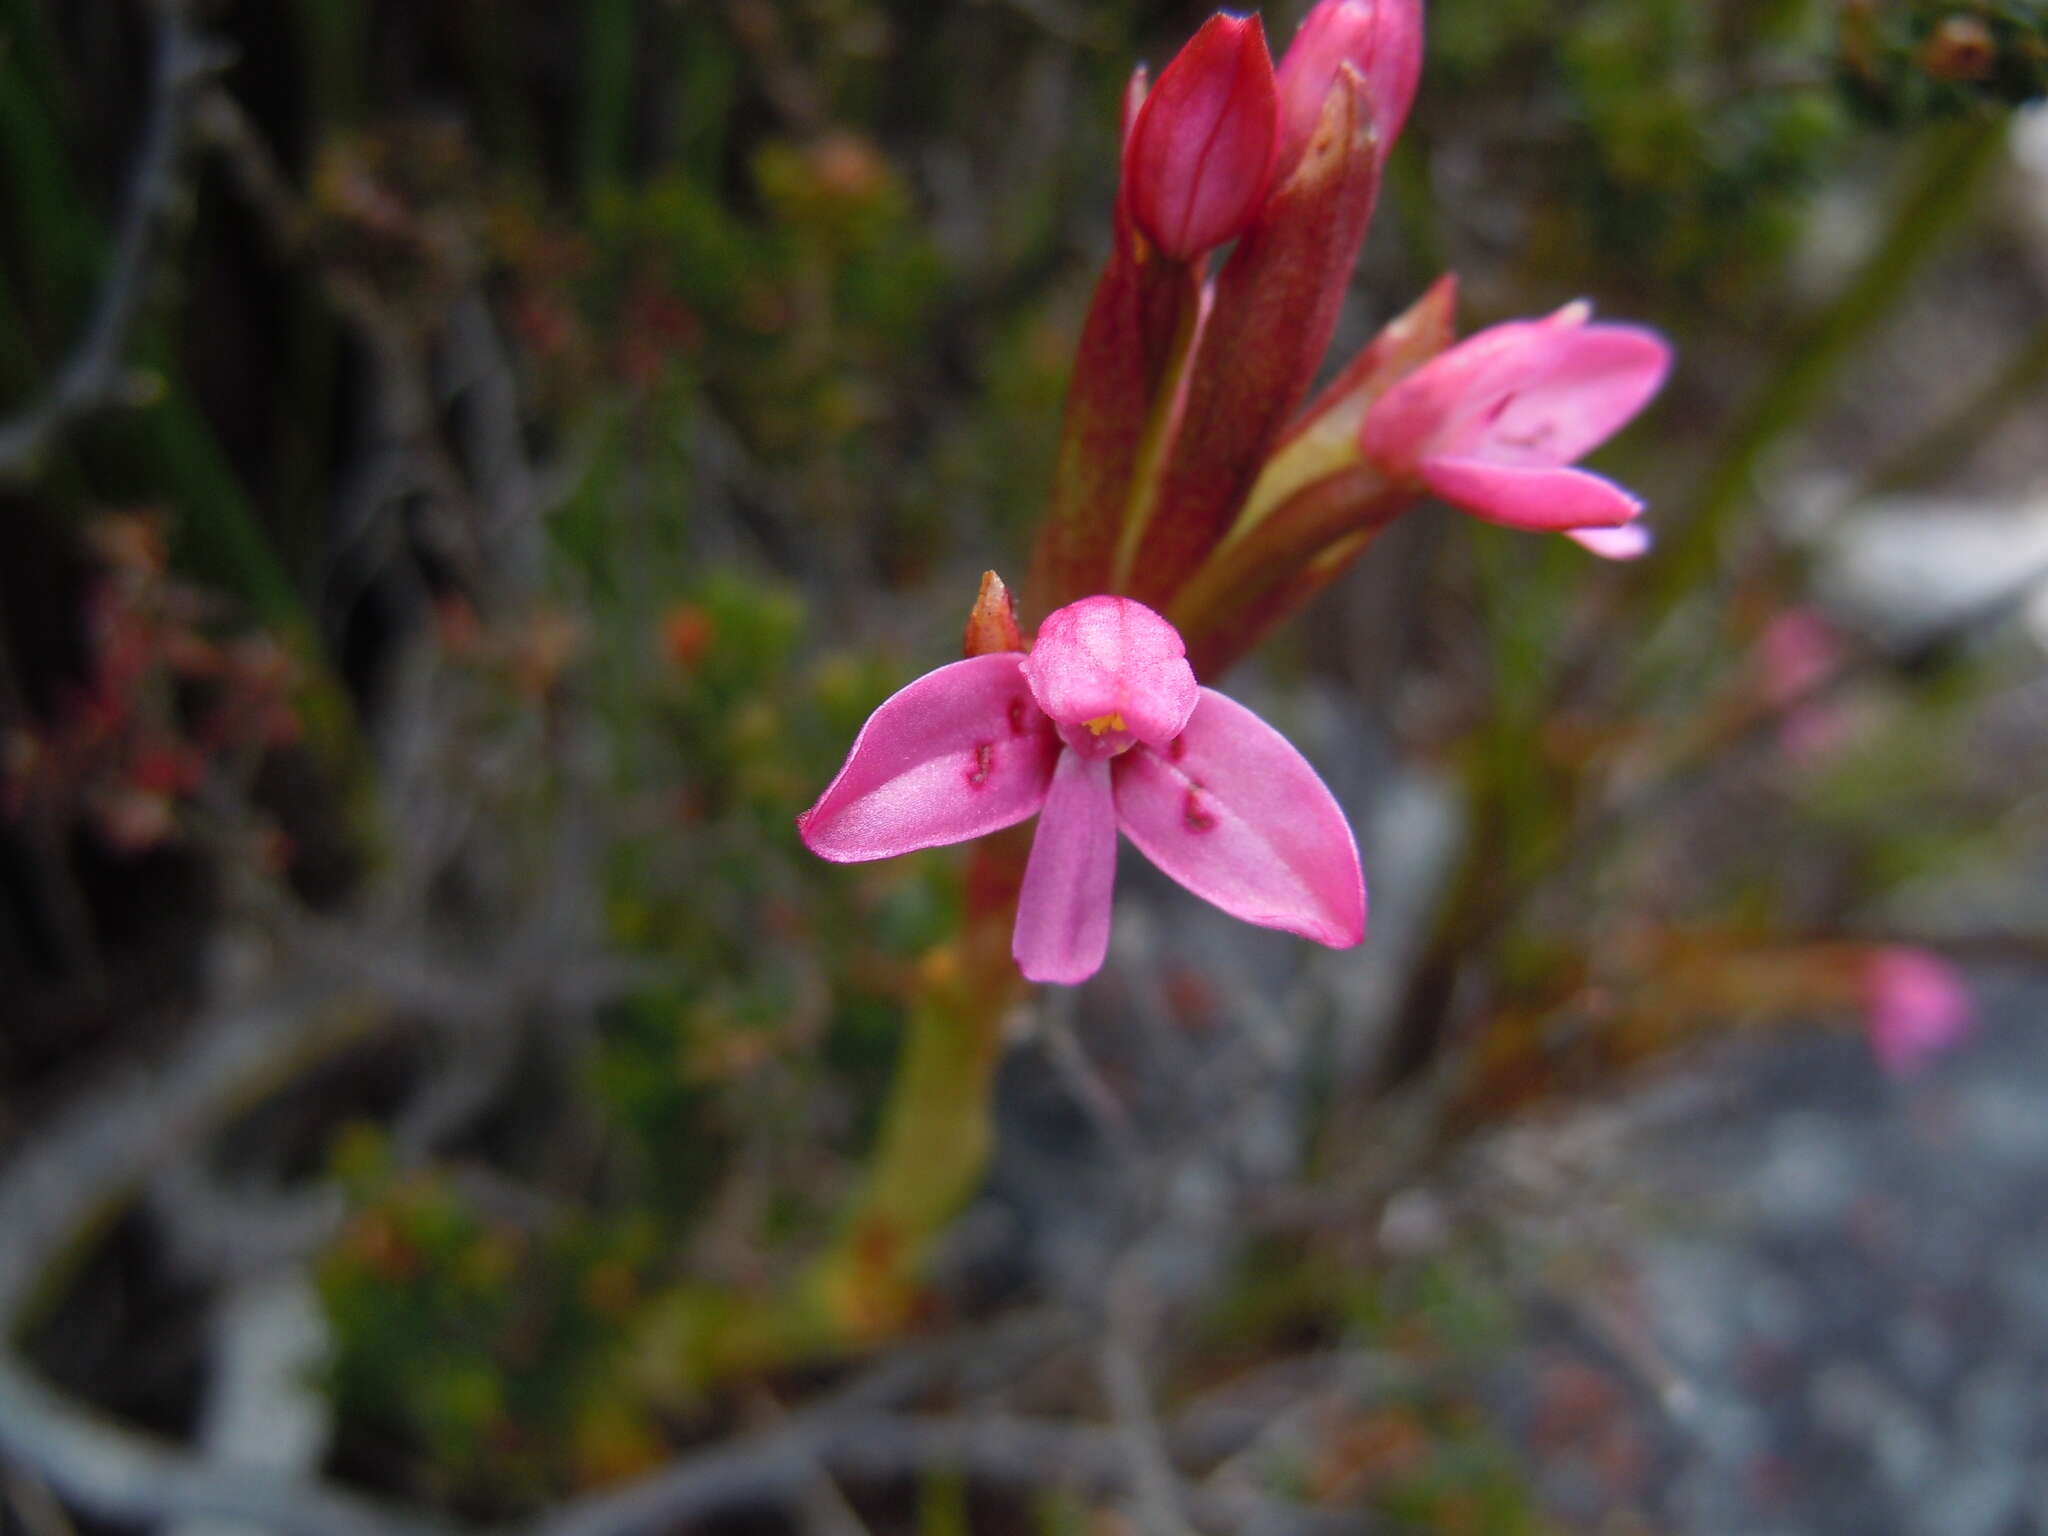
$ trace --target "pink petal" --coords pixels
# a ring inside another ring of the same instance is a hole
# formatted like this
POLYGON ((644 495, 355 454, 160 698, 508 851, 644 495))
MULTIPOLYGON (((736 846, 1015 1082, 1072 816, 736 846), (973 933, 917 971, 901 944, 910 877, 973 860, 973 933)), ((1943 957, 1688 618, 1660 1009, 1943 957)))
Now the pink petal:
POLYGON ((1194 893, 1242 920, 1291 932, 1340 949, 1362 940, 1366 918, 1366 893, 1354 838, 1343 813, 1312 767, 1282 736, 1248 709, 1205 687, 1184 733, 1164 749, 1135 748, 1113 763, 1118 824, 1138 848, 1162 871, 1194 893))
POLYGON ((1043 808, 1020 890, 1012 953, 1023 975, 1033 982, 1075 984, 1090 978, 1102 965, 1109 939, 1116 850, 1116 823, 1108 761, 1062 752, 1043 808))
POLYGON ((1574 303, 1539 321, 1514 321, 1488 328, 1446 351, 1388 391, 1361 425, 1361 446, 1367 457, 1399 474, 1432 456, 1482 459, 1505 464, 1556 465, 1571 463, 1606 440, 1637 414, 1661 386, 1670 366, 1671 348, 1656 333, 1636 326, 1587 323, 1587 307, 1574 303))
POLYGON ((1280 137, 1275 156, 1275 180, 1290 173, 1313 137, 1342 66, 1349 65, 1364 82, 1378 156, 1383 162, 1406 120, 1417 86, 1422 60, 1422 9, 1420 0, 1321 0, 1306 16, 1283 57, 1276 80, 1280 115, 1280 137))
POLYGON ((1471 451, 1492 461, 1516 464, 1567 464, 1575 461, 1616 433, 1644 407, 1662 385, 1670 364, 1670 347, 1652 331, 1628 325, 1590 324, 1576 327, 1554 327, 1531 361, 1539 366, 1492 409, 1471 451))
POLYGON ((1593 553, 1605 559, 1620 561, 1634 560, 1644 555, 1653 547, 1654 537, 1647 524, 1638 519, 1617 527, 1566 529, 1565 535, 1593 553))
POLYGON ((1080 747, 1071 729, 1119 716, 1123 723, 1112 733, 1096 732, 1108 747, 1138 741, 1164 745, 1180 732, 1196 702, 1197 686, 1179 634, 1167 620, 1134 599, 1097 595, 1064 607, 1046 617, 1023 664, 1024 674, 1041 710, 1065 728, 1069 743, 1080 747))
POLYGON ((1566 468, 1513 466, 1472 459, 1430 458, 1421 465, 1421 480, 1433 494, 1487 521, 1534 531, 1565 531, 1587 528, 1616 528, 1638 517, 1643 504, 1613 482, 1586 471, 1566 468))
POLYGON ((1058 737, 1032 702, 1016 653, 997 653, 956 662, 920 677, 886 700, 864 725, 838 775, 813 807, 798 817, 799 832, 812 852, 837 863, 877 859, 973 838, 1025 820, 1043 804, 1059 748, 1058 737))
POLYGON ((1467 448, 1500 398, 1536 376, 1549 352, 1555 331, 1583 321, 1583 309, 1569 308, 1543 320, 1506 322, 1486 329, 1453 346, 1393 385, 1369 410, 1359 430, 1363 455, 1399 479, 1407 477, 1425 456, 1467 448))

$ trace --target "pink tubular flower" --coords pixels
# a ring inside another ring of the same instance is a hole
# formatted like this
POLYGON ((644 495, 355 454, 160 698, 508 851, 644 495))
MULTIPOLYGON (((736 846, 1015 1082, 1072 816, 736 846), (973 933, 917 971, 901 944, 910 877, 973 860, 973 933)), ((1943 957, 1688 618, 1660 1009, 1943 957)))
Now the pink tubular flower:
POLYGON ((1123 163, 1129 212, 1141 232, 1169 257, 1185 262, 1238 236, 1257 213, 1266 191, 1277 127, 1274 71, 1259 19, 1219 12, 1190 40, 1144 96, 1128 134, 1123 163))
POLYGON ((1872 952, 1864 978, 1866 1027, 1873 1051, 1886 1071, 1897 1077, 1913 1076, 1968 1035, 1974 1024, 1974 1008, 1964 984, 1952 965, 1928 950, 1907 946, 1886 946, 1872 952))
POLYGON ((1589 323, 1589 307, 1573 303, 1542 320, 1509 322, 1489 328, 1452 347, 1389 389, 1367 413, 1358 438, 1365 458, 1395 483, 1410 483, 1486 520, 1524 529, 1567 532, 1595 553, 1611 558, 1632 558, 1648 549, 1649 535, 1636 521, 1643 504, 1613 481, 1569 466, 1625 425, 1653 397, 1668 371, 1671 349, 1656 333, 1636 326, 1589 323))
POLYGON ((1287 175, 1299 160, 1320 123, 1340 69, 1348 65, 1359 76, 1372 120, 1376 158, 1383 163, 1407 118, 1417 89, 1422 61, 1422 12, 1419 0, 1323 0, 1308 13, 1282 59, 1277 76, 1280 119, 1279 143, 1275 156, 1275 178, 1287 175))
POLYGON ((1166 875, 1233 916, 1341 948, 1361 941, 1367 901, 1355 841, 1340 807, 1305 758, 1244 706, 1197 684, 1178 634, 1164 618, 1132 599, 1098 595, 1049 614, 1030 652, 975 656, 928 673, 885 701, 865 724, 838 776, 797 824, 807 847, 835 863, 876 859, 973 838, 1041 815, 1021 889, 1011 951, 1025 977, 1038 982, 1079 983, 1095 973, 1106 955, 1118 829, 1166 875))

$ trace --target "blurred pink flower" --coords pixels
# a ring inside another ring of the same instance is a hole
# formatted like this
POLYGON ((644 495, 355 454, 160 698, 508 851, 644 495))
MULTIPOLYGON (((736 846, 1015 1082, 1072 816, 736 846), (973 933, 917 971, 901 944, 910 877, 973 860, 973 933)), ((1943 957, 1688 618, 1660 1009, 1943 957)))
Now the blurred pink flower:
POLYGON ((1829 755, 1845 743, 1852 728, 1851 718, 1838 699, 1808 698, 1840 667, 1846 650, 1840 636, 1829 622, 1812 608, 1796 607, 1779 612, 1768 624, 1758 644, 1757 661, 1761 671, 1760 685, 1767 704, 1785 713, 1778 730, 1779 742, 1787 756, 1799 762, 1812 763, 1829 755))
POLYGON ((1411 484, 1488 521, 1524 529, 1566 532, 1597 555, 1631 559, 1649 548, 1649 532, 1637 521, 1643 504, 1625 489, 1598 475, 1569 466, 1631 420, 1660 388, 1670 365, 1670 347, 1658 334, 1637 326, 1589 323, 1590 307, 1576 302, 1541 320, 1508 322, 1482 331, 1439 355, 1387 390, 1367 412, 1358 436, 1364 457, 1393 482, 1411 484))
POLYGON ((1030 651, 975 656, 928 673, 882 703, 863 728, 838 776, 797 824, 811 851, 838 863, 876 859, 969 839, 1040 816, 1019 899, 1012 952, 1025 977, 1038 982, 1079 983, 1095 973, 1106 955, 1118 830, 1170 878, 1234 916, 1341 948, 1361 941, 1367 897, 1354 839, 1341 809, 1306 759, 1252 712, 1196 682, 1179 635, 1163 617, 1129 598, 1098 595, 1059 609, 1046 618, 1030 651))
POLYGON ((1274 71, 1259 18, 1219 12, 1190 40, 1144 96, 1130 128, 1123 156, 1129 210, 1140 231, 1169 257, 1185 261, 1239 236, 1257 213, 1265 196, 1278 124, 1274 71))
POLYGON ((1865 1024, 1872 1048, 1884 1070, 1899 1078, 1913 1075, 1968 1036, 1975 1024, 1974 1007, 1961 977, 1949 962, 1927 950, 1908 946, 1888 946, 1873 950, 1864 974, 1865 1024))

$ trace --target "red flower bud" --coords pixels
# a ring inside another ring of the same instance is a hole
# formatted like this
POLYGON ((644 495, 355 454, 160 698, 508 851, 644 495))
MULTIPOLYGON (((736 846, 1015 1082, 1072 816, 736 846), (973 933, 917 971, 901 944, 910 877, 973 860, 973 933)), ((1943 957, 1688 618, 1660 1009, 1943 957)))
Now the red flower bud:
POLYGON ((1318 127, 1341 65, 1348 64, 1360 75, 1380 161, 1384 160, 1405 121, 1416 91, 1422 59, 1422 17, 1420 0, 1321 0, 1305 19, 1284 56, 1277 75, 1279 132, 1274 175, 1284 177, 1291 171, 1318 127))
POLYGON ((1277 129, 1275 78, 1260 19, 1219 12, 1190 40, 1147 93, 1129 134, 1123 164, 1131 215, 1142 234, 1169 257, 1185 261, 1238 236, 1257 213, 1267 187, 1277 129))

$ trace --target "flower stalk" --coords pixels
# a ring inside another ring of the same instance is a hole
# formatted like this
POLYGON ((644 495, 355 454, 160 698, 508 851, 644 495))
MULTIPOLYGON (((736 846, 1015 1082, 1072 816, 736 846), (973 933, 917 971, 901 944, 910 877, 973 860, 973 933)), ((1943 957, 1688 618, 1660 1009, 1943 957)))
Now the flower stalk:
POLYGON ((1599 554, 1624 559, 1648 547, 1635 497, 1573 464, 1641 409, 1663 380, 1669 349, 1649 331, 1592 323, 1585 305, 1454 341, 1455 281, 1441 279, 1310 401, 1366 236, 1387 157, 1413 99, 1421 63, 1422 0, 1319 0, 1275 70, 1258 20, 1219 12, 1153 82, 1140 67, 1127 90, 1111 247, 1080 334, 1049 513, 1034 550, 1025 625, 998 579, 986 576, 966 630, 964 654, 879 704, 834 780, 798 824, 814 853, 844 863, 978 839, 964 931, 924 963, 905 1048, 862 1196, 805 1290, 804 1315, 838 1339, 863 1341, 909 1320, 932 1239, 979 1182, 1004 1016, 1031 983, 1077 984, 1104 963, 1119 836, 1192 893, 1240 918, 1344 949, 1364 936, 1365 886, 1345 813, 1301 754, 1252 713, 1206 685, 1349 567, 1393 520, 1432 494, 1496 523, 1569 533, 1599 554))

